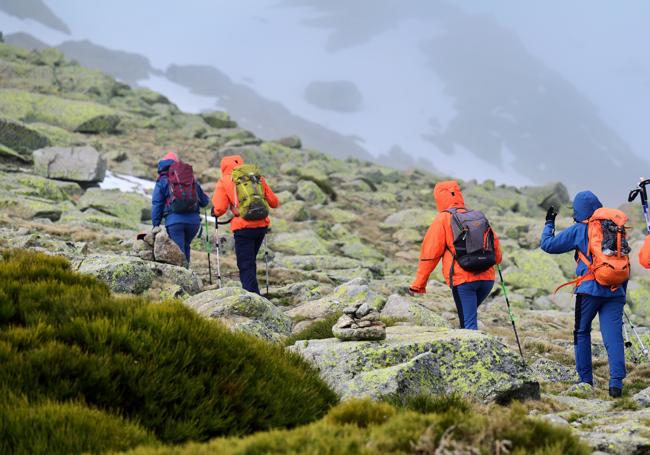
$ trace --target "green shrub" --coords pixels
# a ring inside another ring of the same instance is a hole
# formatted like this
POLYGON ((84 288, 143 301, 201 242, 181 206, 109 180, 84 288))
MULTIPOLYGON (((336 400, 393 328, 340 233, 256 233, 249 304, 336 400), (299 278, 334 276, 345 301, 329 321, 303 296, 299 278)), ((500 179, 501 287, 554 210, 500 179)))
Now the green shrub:
POLYGON ((276 427, 288 427, 308 423, 322 416, 338 399, 312 368, 297 355, 285 352, 282 348, 241 333, 232 333, 219 323, 202 318, 178 302, 149 303, 139 298, 113 298, 105 286, 93 278, 75 274, 64 260, 40 254, 15 251, 4 253, 0 268, 0 306, 3 316, 0 333, 0 385, 31 401, 82 402, 97 409, 116 413, 138 421, 165 442, 203 440, 220 435, 244 434, 276 427))
POLYGON ((334 423, 341 424, 353 424, 363 428, 373 425, 382 424, 395 414, 395 409, 387 403, 376 402, 370 399, 361 399, 357 400, 349 400, 333 408, 328 414, 327 418, 334 423))
POLYGON ((424 414, 407 410, 395 409, 385 403, 379 405, 366 400, 354 400, 340 405, 332 409, 326 418, 309 425, 290 430, 277 430, 255 434, 244 438, 233 437, 216 439, 206 444, 193 443, 181 448, 157 447, 150 448, 142 447, 132 451, 132 455, 195 454, 251 455, 274 454, 390 454, 419 453, 423 454, 444 453, 484 453, 587 455, 592 451, 567 429, 528 417, 522 405, 516 405, 511 409, 495 406, 487 409, 488 415, 479 414, 475 408, 463 413, 456 410, 424 414), (358 425, 359 421, 368 425, 358 425), (371 420, 368 416, 378 417, 371 420))
POLYGON ((145 444, 156 445, 156 438, 140 426, 108 413, 89 408, 79 403, 58 403, 47 401, 34 404, 28 403, 26 399, 12 399, 2 396, 0 407, 0 453, 27 454, 37 454, 97 452, 112 450, 124 450, 145 444))
POLYGON ((411 410, 422 414, 437 413, 443 413, 454 410, 462 413, 469 412, 472 408, 468 400, 457 394, 445 395, 420 394, 408 396, 391 395, 384 398, 385 401, 396 407, 411 410))
POLYGON ((297 333, 290 336, 291 337, 286 338, 284 342, 286 346, 290 346, 299 340, 309 340, 333 338, 332 328, 334 324, 336 324, 342 313, 338 312, 337 313, 330 315, 323 319, 314 322, 304 329, 297 333))

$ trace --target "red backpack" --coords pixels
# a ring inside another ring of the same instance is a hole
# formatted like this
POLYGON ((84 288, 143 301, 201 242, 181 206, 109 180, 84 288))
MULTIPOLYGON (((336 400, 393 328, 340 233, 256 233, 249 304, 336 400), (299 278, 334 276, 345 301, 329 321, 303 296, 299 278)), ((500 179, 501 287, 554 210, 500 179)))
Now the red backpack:
POLYGON ((619 209, 598 208, 589 219, 582 222, 588 225, 588 250, 586 256, 578 250, 578 260, 582 261, 588 268, 587 274, 557 288, 556 292, 563 287, 572 283, 578 286, 584 281, 595 280, 598 284, 608 287, 613 291, 630 279, 630 264, 629 255, 631 251, 627 239, 625 224, 628 220, 627 215, 619 209), (587 256, 592 256, 591 262, 587 256))
POLYGON ((171 213, 192 213, 198 209, 198 197, 194 175, 192 166, 181 161, 171 163, 167 173, 169 190, 169 194, 165 204, 171 213))

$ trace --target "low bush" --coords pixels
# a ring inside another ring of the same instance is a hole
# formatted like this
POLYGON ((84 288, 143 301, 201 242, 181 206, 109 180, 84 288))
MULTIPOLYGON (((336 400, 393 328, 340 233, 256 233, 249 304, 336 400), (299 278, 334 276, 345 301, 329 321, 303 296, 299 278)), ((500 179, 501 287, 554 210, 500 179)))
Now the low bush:
POLYGON ((232 333, 219 323, 202 318, 178 302, 151 303, 137 298, 118 298, 111 296, 106 287, 93 278, 75 273, 65 260, 40 254, 14 251, 4 253, 0 266, 0 365, 0 387, 36 403, 47 402, 80 403, 136 421, 163 441, 175 443, 190 440, 202 440, 221 435, 239 435, 281 427, 290 427, 314 421, 324 415, 337 398, 311 367, 297 355, 285 352, 282 348, 240 333, 232 333))
POLYGON ((124 450, 144 444, 156 445, 156 438, 140 426, 113 415, 95 409, 91 409, 80 403, 57 403, 46 400, 32 405, 25 399, 10 398, 4 393, 0 407, 0 454, 35 454, 99 452, 110 450, 124 450))
POLYGON ((410 395, 406 396, 390 395, 384 398, 384 401, 396 407, 406 409, 425 414, 434 413, 443 413, 454 410, 462 413, 469 412, 472 408, 468 400, 457 394, 443 395, 420 394, 418 395, 410 395))
POLYGON ((338 312, 337 313, 330 315, 323 319, 314 322, 301 331, 286 338, 284 342, 286 346, 292 346, 296 341, 303 340, 308 340, 332 338, 334 337, 332 330, 333 325, 336 324, 342 313, 338 312))
POLYGON ((204 444, 192 443, 181 448, 157 447, 141 447, 129 453, 133 455, 238 454, 254 455, 291 453, 296 454, 395 454, 414 453, 423 454, 446 453, 498 453, 552 455, 586 455, 592 452, 567 428, 555 426, 547 422, 528 417, 524 407, 518 404, 511 409, 494 406, 488 409, 488 415, 479 414, 475 408, 463 413, 453 408, 439 413, 421 413, 403 409, 396 409, 385 403, 374 403, 368 400, 344 402, 332 409, 326 418, 312 424, 291 430, 277 430, 260 433, 243 438, 219 438, 204 444))

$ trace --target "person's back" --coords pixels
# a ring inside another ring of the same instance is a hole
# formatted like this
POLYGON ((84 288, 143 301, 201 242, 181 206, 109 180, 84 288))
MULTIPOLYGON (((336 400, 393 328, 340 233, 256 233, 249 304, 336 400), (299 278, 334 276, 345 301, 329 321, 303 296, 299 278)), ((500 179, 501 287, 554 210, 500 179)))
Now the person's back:
MULTIPOLYGON (((257 278, 256 258, 270 224, 270 218, 267 216, 261 219, 247 219, 246 215, 240 216, 241 205, 237 193, 237 185, 233 178, 233 171, 245 163, 241 156, 235 155, 224 157, 221 162, 221 177, 217 184, 212 198, 213 212, 216 217, 222 216, 230 209, 234 215, 231 221, 231 227, 235 240, 235 250, 237 258, 237 263, 240 273, 240 278, 243 288, 251 292, 260 293, 257 278)), ((273 192, 263 176, 256 185, 260 185, 263 198, 270 208, 277 208, 279 204, 279 199, 273 192)))
POLYGON ((190 246, 200 227, 200 209, 208 205, 209 199, 193 176, 191 166, 181 162, 175 154, 170 152, 161 159, 158 164, 158 177, 152 197, 152 224, 154 228, 160 225, 164 219, 166 229, 169 236, 179 247, 184 253, 189 264, 190 258, 190 246), (190 195, 186 188, 181 195, 178 188, 182 185, 186 184, 185 179, 189 180, 190 195), (179 169, 170 178, 170 170, 179 169))
MULTIPOLYGON (((447 283, 450 287, 457 307, 461 328, 478 329, 477 308, 486 298, 494 285, 495 277, 495 269, 491 266, 481 271, 472 271, 464 269, 457 259, 456 240, 452 223, 457 212, 468 212, 458 183, 454 181, 436 183, 434 190, 434 196, 439 213, 435 217, 422 243, 419 265, 416 277, 409 289, 414 293, 426 293, 427 280, 441 259, 443 274, 447 283)), ((494 260, 498 265, 501 261, 501 252, 497 235, 488 226, 493 244, 491 247, 494 254, 494 260)))
POLYGON ((558 214, 552 206, 548 211, 545 225, 539 245, 543 251, 553 254, 561 254, 574 251, 577 261, 576 267, 577 285, 575 289, 576 299, 574 340, 576 359, 576 368, 581 382, 593 386, 591 350, 591 326, 593 320, 598 313, 602 333, 608 356, 610 371, 610 394, 615 397, 622 393, 622 382, 626 375, 625 366, 624 346, 622 334, 622 318, 626 295, 626 282, 619 286, 605 286, 598 283, 594 278, 591 265, 593 259, 589 246, 589 220, 603 205, 591 191, 582 191, 575 196, 573 206, 575 224, 556 235, 555 230, 555 218, 558 214))

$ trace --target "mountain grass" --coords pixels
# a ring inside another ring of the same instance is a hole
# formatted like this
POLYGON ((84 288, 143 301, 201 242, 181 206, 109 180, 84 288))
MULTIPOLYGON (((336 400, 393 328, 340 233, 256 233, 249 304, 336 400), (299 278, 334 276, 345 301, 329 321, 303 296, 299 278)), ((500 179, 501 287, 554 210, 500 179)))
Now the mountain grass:
POLYGON ((323 415, 338 399, 311 367, 298 356, 247 335, 232 333, 219 323, 201 318, 178 302, 150 303, 142 299, 113 297, 106 286, 94 278, 74 273, 65 259, 21 251, 3 252, 0 271, 0 388, 25 398, 31 406, 46 403, 69 406, 74 403, 137 422, 164 443, 177 443, 189 440, 203 440, 220 435, 241 435, 278 427, 291 427, 314 421, 323 415))

